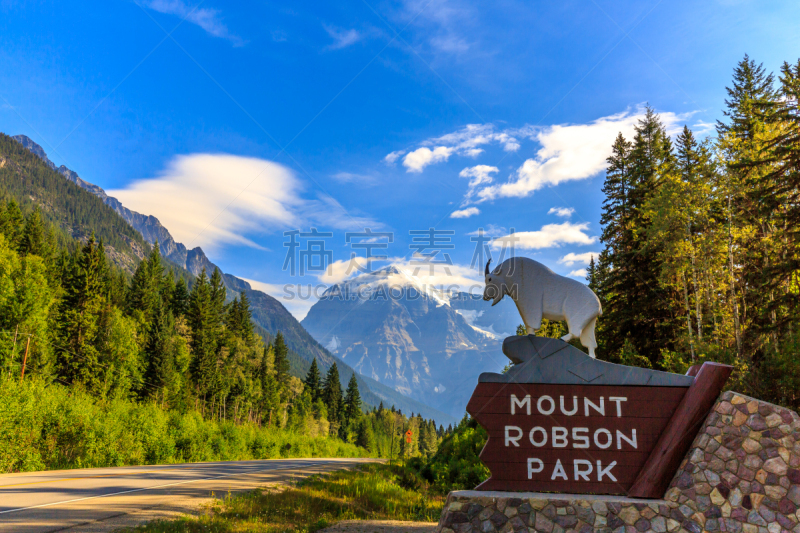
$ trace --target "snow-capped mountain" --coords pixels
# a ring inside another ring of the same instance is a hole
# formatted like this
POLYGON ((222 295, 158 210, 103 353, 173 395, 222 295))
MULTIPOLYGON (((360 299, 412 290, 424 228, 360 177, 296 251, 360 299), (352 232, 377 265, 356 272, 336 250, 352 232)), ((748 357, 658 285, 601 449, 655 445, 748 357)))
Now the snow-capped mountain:
POLYGON ((501 350, 502 339, 514 333, 521 320, 512 301, 503 301, 493 308, 478 295, 461 292, 450 293, 424 283, 409 271, 395 266, 389 266, 371 273, 365 273, 329 288, 311 309, 302 324, 316 340, 359 372, 438 409, 457 417, 462 416, 468 399, 481 372, 501 370, 507 361, 501 350))

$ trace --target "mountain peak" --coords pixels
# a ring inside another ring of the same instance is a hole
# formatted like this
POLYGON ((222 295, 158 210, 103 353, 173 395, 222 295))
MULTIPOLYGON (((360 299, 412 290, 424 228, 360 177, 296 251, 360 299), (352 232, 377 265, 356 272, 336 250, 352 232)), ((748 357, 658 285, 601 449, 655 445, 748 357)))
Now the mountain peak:
POLYGON ((47 156, 47 155, 41 146, 25 135, 20 135, 22 134, 11 137, 21 144, 25 148, 44 161, 51 169, 56 170, 56 166, 47 156))

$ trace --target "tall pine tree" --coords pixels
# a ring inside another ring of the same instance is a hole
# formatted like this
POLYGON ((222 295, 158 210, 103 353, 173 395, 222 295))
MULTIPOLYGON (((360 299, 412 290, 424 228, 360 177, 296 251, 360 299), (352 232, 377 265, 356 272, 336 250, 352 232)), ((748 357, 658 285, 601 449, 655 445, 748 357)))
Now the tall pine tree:
POLYGON ((343 416, 343 399, 339 373, 336 363, 334 362, 327 372, 323 385, 322 399, 328 410, 328 419, 331 424, 331 430, 338 432, 338 428, 341 423, 343 416))
POLYGON ((343 402, 345 423, 349 424, 359 419, 361 415, 361 399, 355 372, 351 375, 343 402))
POLYGON ((96 391, 102 389, 101 381, 104 368, 97 346, 98 322, 106 301, 104 296, 106 292, 106 265, 102 244, 97 244, 93 233, 85 245, 76 254, 65 285, 65 294, 60 307, 58 359, 60 374, 70 382, 83 384, 87 389, 96 391))
POLYGON ((598 353, 601 358, 620 358, 626 339, 634 346, 639 355, 646 356, 653 364, 658 360, 661 350, 671 346, 674 323, 674 316, 670 295, 659 283, 661 271, 660 249, 649 244, 645 237, 650 223, 647 203, 659 185, 661 177, 671 170, 674 160, 670 139, 656 113, 648 107, 636 127, 636 135, 632 146, 619 134, 613 146, 603 190, 606 196, 601 217, 603 228, 601 240, 606 246, 605 253, 600 255, 600 268, 606 273, 601 290, 606 304, 600 333, 605 353, 598 353))
POLYGON ((305 390, 308 390, 311 396, 312 402, 316 402, 321 396, 321 376, 316 357, 313 360, 306 377, 304 381, 305 390))
POLYGON ((285 343, 282 333, 278 332, 275 338, 274 347, 274 364, 275 378, 281 392, 282 401, 285 401, 288 392, 290 373, 290 364, 288 358, 288 348, 285 343))

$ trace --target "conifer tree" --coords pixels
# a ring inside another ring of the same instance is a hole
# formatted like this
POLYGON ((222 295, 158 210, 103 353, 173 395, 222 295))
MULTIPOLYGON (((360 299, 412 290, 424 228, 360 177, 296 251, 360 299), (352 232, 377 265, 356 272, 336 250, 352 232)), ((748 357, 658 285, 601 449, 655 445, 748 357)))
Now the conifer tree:
POLYGON ((305 390, 308 390, 313 402, 315 402, 321 397, 321 376, 316 357, 313 360, 308 372, 305 381, 304 379, 305 390))
POLYGON ((180 276, 176 282, 172 297, 171 306, 173 314, 176 317, 183 316, 187 310, 189 302, 189 294, 186 282, 183 276, 180 276))
POLYGON ((357 428, 356 445, 361 447, 371 452, 374 452, 376 448, 376 441, 373 429, 370 421, 366 418, 362 418, 359 422, 357 428))
POLYGON ((175 288, 175 279, 173 270, 170 267, 169 271, 163 274, 159 272, 160 286, 158 289, 160 294, 160 299, 162 303, 167 309, 171 311, 171 303, 173 299, 175 288))
POLYGON ((285 395, 287 391, 289 383, 289 376, 290 366, 288 358, 288 348, 285 343, 282 333, 278 332, 275 338, 274 349, 274 362, 275 378, 281 391, 282 398, 285 399, 285 395))
POLYGON ((667 292, 658 282, 661 273, 660 250, 639 237, 650 225, 647 203, 664 173, 671 171, 673 160, 671 141, 655 112, 649 106, 636 127, 636 135, 632 147, 620 134, 613 145, 603 190, 606 194, 601 221, 604 227, 601 241, 606 245, 608 265, 602 265, 609 270, 602 289, 607 299, 607 307, 604 311, 604 345, 607 351, 599 355, 604 358, 615 357, 621 352, 625 339, 629 337, 640 354, 655 362, 664 348, 671 346, 674 314, 667 292))
POLYGON ((98 322, 105 303, 105 258, 102 247, 95 240, 93 233, 86 244, 77 252, 65 286, 65 293, 60 310, 58 359, 61 375, 71 382, 82 383, 90 390, 97 390, 101 388, 100 380, 103 370, 96 344, 98 332, 98 322))
POLYGON ((238 322, 238 335, 247 343, 252 343, 254 336, 254 332, 250 302, 245 291, 241 291, 239 299, 239 310, 237 318, 238 322))
POLYGON ((168 389, 172 386, 175 379, 176 367, 170 341, 171 334, 173 327, 171 310, 165 309, 164 305, 160 305, 150 326, 147 336, 147 342, 145 348, 147 363, 145 378, 148 388, 149 395, 154 398, 164 400, 168 389))
POLYGON ((734 70, 733 82, 731 87, 726 88, 729 98, 725 100, 726 108, 722 112, 728 118, 728 122, 717 121, 717 130, 720 137, 730 134, 739 139, 751 141, 755 138, 760 120, 758 116, 765 106, 776 100, 777 92, 774 86, 774 75, 766 72, 762 64, 756 64, 746 53, 744 58, 739 62, 734 70))
POLYGON ((131 281, 128 299, 129 312, 140 315, 146 330, 149 326, 161 305, 161 290, 163 266, 159 248, 156 244, 152 249, 148 258, 140 262, 131 281))
POLYGON ((225 305, 227 290, 224 284, 221 273, 218 268, 215 268, 214 272, 209 280, 210 300, 211 310, 214 320, 217 325, 221 325, 224 319, 225 305))
POLYGON ((250 305, 245 292, 241 291, 239 298, 235 298, 228 308, 226 323, 229 330, 248 344, 252 342, 254 336, 250 305))
POLYGON ((355 373, 355 371, 350 378, 343 402, 344 408, 344 418, 347 424, 348 424, 358 419, 361 415, 361 398, 355 373))
POLYGON ((114 272, 109 272, 108 291, 108 298, 111 304, 118 309, 126 309, 127 306, 126 301, 128 294, 128 278, 122 270, 117 270, 114 272))
POLYGON ((22 255, 36 255, 43 258, 49 258, 50 252, 48 234, 41 217, 40 209, 37 205, 33 212, 26 217, 24 227, 21 236, 19 246, 19 250, 22 255))
POLYGON ((333 424, 334 422, 338 423, 341 421, 343 413, 342 404, 343 400, 339 372, 335 361, 327 373, 323 384, 322 399, 328 410, 328 420, 333 424))
POLYGON ((264 348, 260 371, 261 385, 261 408, 263 415, 263 422, 268 425, 272 425, 279 422, 278 415, 280 408, 280 390, 275 378, 274 365, 274 350, 271 344, 264 348))
POLYGON ((218 330, 219 324, 212 295, 212 288, 203 269, 192 290, 187 315, 192 332, 192 340, 191 344, 193 355, 190 367, 198 396, 205 397, 212 391, 217 379, 217 370, 216 359, 218 344, 218 330))
POLYGON ((742 353, 760 352, 766 343, 776 344, 780 324, 773 305, 780 298, 780 291, 774 287, 764 287, 764 282, 770 278, 775 256, 780 254, 776 246, 782 239, 780 235, 780 218, 787 199, 771 193, 775 184, 772 178, 771 163, 761 164, 756 163, 765 152, 773 134, 772 128, 767 123, 767 109, 774 106, 778 96, 774 84, 774 76, 746 55, 734 70, 732 86, 727 88, 728 96, 724 112, 729 122, 718 122, 719 144, 727 166, 728 211, 731 240, 729 247, 729 263, 741 265, 739 288, 731 287, 732 296, 743 287, 759 286, 759 290, 743 292, 740 324, 742 353))
POLYGON ((0 231, 5 235, 6 241, 13 250, 18 250, 21 239, 24 222, 24 218, 20 209, 16 201, 12 197, 6 204, 5 209, 0 212, 0 231))
MULTIPOLYGON (((738 143, 738 159, 729 163, 730 171, 741 176, 744 184, 738 218, 746 222, 752 230, 743 234, 750 238, 744 244, 741 258, 743 286, 759 288, 745 293, 744 308, 751 310, 747 314, 749 330, 745 332, 745 341, 750 351, 763 352, 767 344, 773 350, 792 332, 800 311, 797 294, 800 247, 800 206, 800 111, 800 59, 795 66, 785 62, 781 68, 780 87, 777 91, 771 86, 772 76, 764 74, 762 66, 749 68, 756 73, 748 85, 734 78, 734 86, 756 87, 755 96, 740 99, 735 107, 743 122, 750 127, 745 134, 748 142, 738 143)), ((732 114, 732 129, 736 124, 732 114)))

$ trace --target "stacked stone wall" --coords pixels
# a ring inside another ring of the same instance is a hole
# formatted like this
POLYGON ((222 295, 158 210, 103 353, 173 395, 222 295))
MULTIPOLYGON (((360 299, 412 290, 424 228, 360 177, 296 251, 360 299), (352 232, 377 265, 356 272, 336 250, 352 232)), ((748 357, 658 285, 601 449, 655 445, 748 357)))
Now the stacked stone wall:
POLYGON ((793 411, 732 392, 725 392, 718 399, 671 483, 663 500, 636 500, 623 497, 605 496, 457 491, 449 495, 437 531, 441 533, 488 533, 537 532, 552 533, 601 531, 607 533, 679 532, 800 533, 800 417, 793 411))

